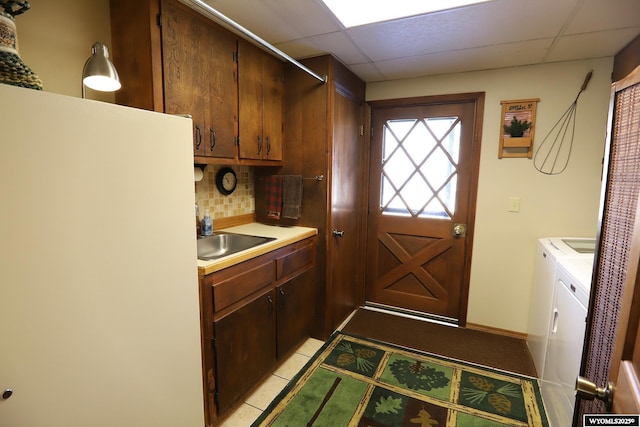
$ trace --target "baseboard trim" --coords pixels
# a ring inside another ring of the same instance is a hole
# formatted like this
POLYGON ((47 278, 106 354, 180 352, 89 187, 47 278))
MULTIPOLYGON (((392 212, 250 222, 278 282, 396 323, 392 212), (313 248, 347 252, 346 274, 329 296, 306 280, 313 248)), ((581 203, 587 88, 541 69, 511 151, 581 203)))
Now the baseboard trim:
POLYGON ((471 323, 467 322, 465 327, 468 329, 481 331, 490 333, 514 338, 526 341, 528 336, 526 333, 522 333, 483 325, 471 323))
POLYGON ((339 331, 341 331, 345 326, 353 317, 356 313, 358 309, 356 308, 357 309, 353 310, 351 314, 336 328, 334 332, 339 331))

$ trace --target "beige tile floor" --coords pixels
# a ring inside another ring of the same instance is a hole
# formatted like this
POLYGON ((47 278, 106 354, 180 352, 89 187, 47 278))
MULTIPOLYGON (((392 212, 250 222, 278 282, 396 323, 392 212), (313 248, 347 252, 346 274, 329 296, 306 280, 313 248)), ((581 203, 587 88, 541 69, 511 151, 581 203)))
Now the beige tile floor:
POLYGON ((249 427, 268 406, 271 402, 282 390, 288 383, 309 360, 325 342, 316 339, 310 338, 299 347, 272 375, 256 388, 254 392, 246 399, 244 403, 221 424, 221 427, 249 427))

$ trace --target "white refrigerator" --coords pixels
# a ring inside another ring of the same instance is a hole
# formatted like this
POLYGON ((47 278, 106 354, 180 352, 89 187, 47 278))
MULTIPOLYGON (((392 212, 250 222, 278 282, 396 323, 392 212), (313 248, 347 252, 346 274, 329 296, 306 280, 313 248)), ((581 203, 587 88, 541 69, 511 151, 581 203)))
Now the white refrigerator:
POLYGON ((193 156, 191 142, 191 120, 183 118, 0 84, 0 427, 91 427, 106 426, 131 427, 203 427, 204 421, 194 208, 193 156))

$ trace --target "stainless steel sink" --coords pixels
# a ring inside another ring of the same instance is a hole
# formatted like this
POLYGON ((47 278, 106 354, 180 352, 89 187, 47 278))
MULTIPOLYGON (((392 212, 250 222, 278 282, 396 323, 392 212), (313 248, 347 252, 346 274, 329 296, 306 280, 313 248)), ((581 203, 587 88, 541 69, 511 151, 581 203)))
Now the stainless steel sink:
POLYGON ((213 260, 239 252, 274 240, 275 238, 246 235, 222 232, 218 232, 210 236, 202 237, 197 240, 197 255, 200 260, 213 260))

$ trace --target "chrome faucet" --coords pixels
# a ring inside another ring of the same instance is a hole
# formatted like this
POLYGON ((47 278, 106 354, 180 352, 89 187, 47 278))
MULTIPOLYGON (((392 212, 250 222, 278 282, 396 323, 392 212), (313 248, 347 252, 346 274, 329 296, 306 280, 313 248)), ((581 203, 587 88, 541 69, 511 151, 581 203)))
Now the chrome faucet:
POLYGON ((195 204, 195 211, 196 231, 196 237, 200 237, 201 233, 201 228, 199 214, 199 207, 197 201, 195 204))

